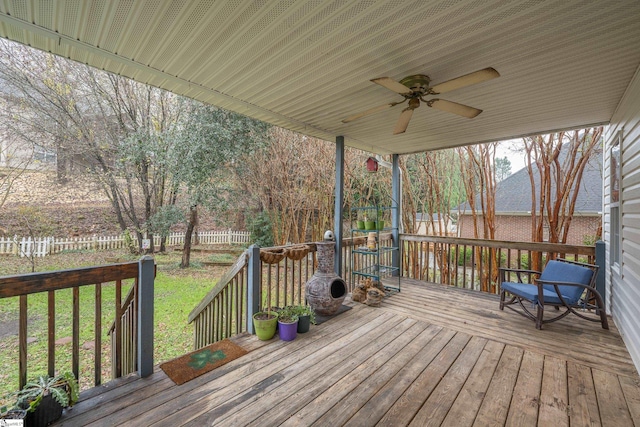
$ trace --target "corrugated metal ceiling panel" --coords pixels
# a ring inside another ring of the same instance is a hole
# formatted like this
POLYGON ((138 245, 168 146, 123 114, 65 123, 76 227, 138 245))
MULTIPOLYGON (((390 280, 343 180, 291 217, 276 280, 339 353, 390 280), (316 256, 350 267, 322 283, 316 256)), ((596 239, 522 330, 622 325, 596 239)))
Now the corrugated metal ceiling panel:
POLYGON ((640 62, 640 2, 633 0, 609 1, 471 1, 377 0, 356 1, 296 0, 239 0, 217 1, 195 0, 95 1, 67 0, 40 2, 5 0, 0 3, 0 36, 42 49, 304 133, 331 140, 344 134, 347 144, 380 153, 402 153, 502 139, 534 133, 608 122, 640 62), (397 80, 412 74, 428 74, 435 84, 491 65, 501 73, 500 78, 447 93, 438 97, 483 109, 484 113, 471 120, 423 106, 416 111, 405 135, 390 135, 403 106, 343 125, 341 119, 381 104, 402 100, 401 96, 368 81, 385 75, 397 80))

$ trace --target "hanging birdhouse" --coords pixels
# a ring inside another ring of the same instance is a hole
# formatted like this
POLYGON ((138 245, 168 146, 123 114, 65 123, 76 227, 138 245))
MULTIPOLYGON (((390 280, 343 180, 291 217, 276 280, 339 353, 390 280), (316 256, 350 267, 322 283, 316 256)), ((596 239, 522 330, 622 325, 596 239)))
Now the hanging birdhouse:
POLYGON ((378 168, 378 162, 375 158, 371 157, 369 157, 366 162, 368 172, 377 172, 378 168))

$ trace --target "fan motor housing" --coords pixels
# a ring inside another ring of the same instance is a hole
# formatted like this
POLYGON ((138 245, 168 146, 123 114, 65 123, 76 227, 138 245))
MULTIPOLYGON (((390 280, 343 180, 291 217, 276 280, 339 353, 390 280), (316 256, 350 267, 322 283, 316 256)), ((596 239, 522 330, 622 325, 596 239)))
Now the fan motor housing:
POLYGON ((422 95, 428 92, 429 88, 430 79, 428 76, 419 74, 419 75, 408 76, 399 81, 400 83, 409 88, 416 94, 422 95))

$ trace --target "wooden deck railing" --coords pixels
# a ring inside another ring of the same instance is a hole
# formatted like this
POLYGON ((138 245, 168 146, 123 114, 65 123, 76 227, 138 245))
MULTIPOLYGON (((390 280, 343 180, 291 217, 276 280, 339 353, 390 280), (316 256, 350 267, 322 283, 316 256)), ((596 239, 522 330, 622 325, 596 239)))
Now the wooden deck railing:
POLYGON ((111 339, 111 368, 112 378, 116 378, 130 374, 136 370, 137 344, 136 340, 137 314, 138 301, 137 296, 138 285, 137 280, 129 291, 123 302, 121 300, 122 291, 120 282, 116 282, 115 306, 116 308, 115 318, 108 332, 111 339))
POLYGON ((116 345, 114 363, 122 359, 123 349, 134 347, 138 341, 142 343, 142 349, 137 352, 137 366, 142 376, 148 375, 153 365, 152 339, 153 335, 153 283, 155 271, 152 257, 144 257, 138 262, 133 262, 52 272, 0 277, 0 298, 8 298, 17 297, 19 301, 18 364, 19 389, 27 382, 27 361, 29 357, 27 343, 28 325, 43 314, 28 311, 29 296, 40 293, 46 293, 47 297, 47 374, 53 376, 57 371, 69 368, 56 366, 56 331, 61 327, 56 322, 56 314, 67 311, 71 313, 71 371, 80 379, 80 363, 92 363, 80 359, 80 325, 82 320, 83 327, 87 327, 87 319, 80 319, 80 288, 93 287, 93 294, 88 301, 81 304, 93 304, 94 315, 92 328, 94 332, 93 370, 94 374, 94 385, 99 385, 102 381, 103 360, 102 355, 102 334, 108 331, 103 327, 103 308, 112 303, 114 308, 116 345), (135 289, 132 301, 144 308, 132 315, 129 309, 121 304, 122 296, 122 286, 128 283, 135 289), (56 303, 56 293, 69 289, 73 292, 70 307, 63 307, 56 303), (103 290, 111 284, 115 284, 114 302, 104 301, 103 290), (127 322, 136 333, 124 333, 121 325, 127 316, 132 316, 127 322), (138 334, 145 335, 141 340, 138 334))
POLYGON ((520 242, 413 235, 402 234, 402 276, 432 282, 492 293, 498 293, 498 268, 503 267, 520 268, 542 270, 547 261, 559 257, 590 263, 595 263, 595 247, 548 243, 520 242))
POLYGON ((247 272, 249 256, 249 251, 244 251, 226 274, 222 276, 215 286, 191 312, 188 317, 188 322, 194 324, 194 348, 198 349, 207 345, 247 330, 246 322, 247 314, 247 272))
MULTIPOLYGON (((194 348, 196 349, 250 329, 250 317, 247 313, 250 298, 254 298, 256 310, 263 310, 270 300, 272 307, 305 304, 305 285, 315 272, 316 260, 316 248, 314 242, 298 245, 258 248, 254 256, 252 248, 244 252, 236 262, 214 287, 192 311, 188 318, 189 323, 194 323, 194 348), (308 246, 308 253, 301 259, 292 259, 284 255, 281 260, 275 263, 264 262, 260 260, 260 253, 264 255, 268 252, 283 251, 303 245, 308 246), (250 268, 251 264, 255 265, 257 282, 254 287, 250 286, 250 268)), ((366 236, 353 239, 344 239, 342 276, 348 286, 348 292, 352 290, 350 254, 352 245, 361 245, 366 243, 366 236)), ((380 237, 383 242, 390 240, 390 233, 380 237)), ((355 262, 365 262, 364 258, 355 262)))
MULTIPOLYGON (((270 300, 272 308, 305 303, 305 284, 315 272, 316 258, 315 244, 308 242, 309 253, 300 260, 293 260, 285 256, 279 261, 270 264, 260 261, 261 256, 268 252, 287 250, 290 246, 263 248, 253 247, 243 253, 233 266, 189 315, 189 323, 194 322, 194 345, 196 349, 225 338, 251 329, 250 314, 265 308, 270 300)), ((546 261, 560 256, 593 263, 595 255, 595 247, 543 243, 513 242, 402 234, 400 251, 401 269, 402 276, 492 293, 497 293, 498 268, 506 266, 525 268, 542 267, 546 261)), ((366 236, 343 240, 341 277, 347 282, 348 292, 352 291, 357 281, 352 278, 352 268, 362 269, 372 258, 356 254, 352 259, 351 248, 366 244, 366 236)), ((381 245, 392 246, 390 233, 380 234, 381 245)))
POLYGON ((270 300, 272 308, 304 303, 304 285, 315 272, 315 245, 308 244, 308 253, 302 259, 293 260, 285 256, 277 263, 262 262, 259 255, 275 251, 284 251, 292 246, 261 248, 253 247, 242 253, 236 262, 214 287, 192 311, 188 318, 189 323, 194 323, 194 345, 196 349, 250 329, 249 301, 257 299, 254 310, 264 309, 270 300), (255 270, 256 283, 249 285, 252 266, 255 270))

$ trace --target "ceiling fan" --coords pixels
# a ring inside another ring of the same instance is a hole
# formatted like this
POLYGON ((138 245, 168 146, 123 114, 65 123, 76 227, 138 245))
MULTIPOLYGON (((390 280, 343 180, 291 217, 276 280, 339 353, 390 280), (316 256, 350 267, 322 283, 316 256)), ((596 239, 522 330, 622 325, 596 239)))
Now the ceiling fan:
POLYGON ((342 120, 343 123, 348 123, 369 115, 376 113, 408 101, 408 106, 402 111, 392 134, 400 134, 406 131, 414 110, 419 107, 421 101, 430 107, 469 118, 473 118, 480 114, 482 110, 461 104, 437 98, 423 99, 429 95, 436 95, 496 78, 501 75, 493 68, 489 67, 444 82, 430 87, 430 78, 426 75, 419 74, 405 77, 398 82, 388 77, 384 77, 373 79, 371 81, 403 96, 405 100, 390 103, 375 107, 342 120))

